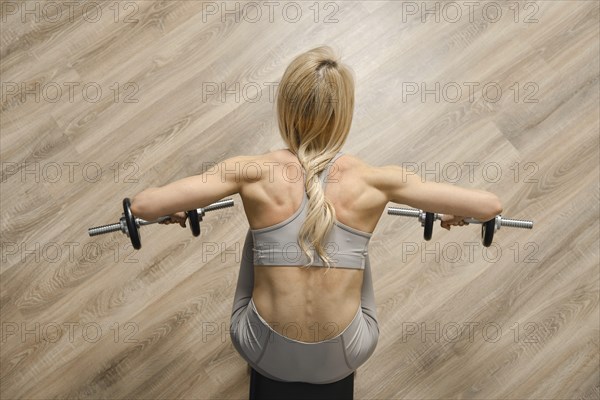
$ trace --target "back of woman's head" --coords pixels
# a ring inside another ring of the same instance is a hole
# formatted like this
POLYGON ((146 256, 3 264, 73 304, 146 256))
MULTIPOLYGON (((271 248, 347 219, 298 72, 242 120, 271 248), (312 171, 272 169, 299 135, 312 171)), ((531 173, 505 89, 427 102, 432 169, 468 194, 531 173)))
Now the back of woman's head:
POLYGON ((322 242, 331 229, 335 219, 335 210, 330 201, 326 199, 318 178, 328 162, 340 151, 347 138, 351 126, 354 108, 354 82, 352 70, 341 62, 329 46, 320 46, 297 56, 286 69, 277 90, 276 100, 279 131, 284 141, 292 152, 296 154, 304 170, 308 200, 307 218, 300 231, 300 244, 302 249, 310 258, 308 265, 313 264, 313 257, 307 245, 313 246, 326 265, 330 266, 332 259, 328 257, 322 242))

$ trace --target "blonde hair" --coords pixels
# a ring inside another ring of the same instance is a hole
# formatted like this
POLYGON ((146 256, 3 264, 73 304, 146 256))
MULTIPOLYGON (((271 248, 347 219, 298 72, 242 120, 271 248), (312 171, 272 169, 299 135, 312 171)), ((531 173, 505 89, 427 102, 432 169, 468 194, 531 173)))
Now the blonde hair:
POLYGON ((354 81, 352 69, 342 63, 329 46, 320 46, 297 56, 286 69, 277 90, 276 101, 279 131, 285 143, 298 158, 305 174, 305 186, 308 199, 307 217, 299 232, 299 245, 311 260, 304 267, 308 267, 315 261, 308 245, 312 245, 327 267, 331 266, 332 260, 327 255, 322 243, 332 228, 336 215, 333 205, 326 197, 318 179, 328 163, 342 147, 348 135, 352 122, 354 107, 354 81))

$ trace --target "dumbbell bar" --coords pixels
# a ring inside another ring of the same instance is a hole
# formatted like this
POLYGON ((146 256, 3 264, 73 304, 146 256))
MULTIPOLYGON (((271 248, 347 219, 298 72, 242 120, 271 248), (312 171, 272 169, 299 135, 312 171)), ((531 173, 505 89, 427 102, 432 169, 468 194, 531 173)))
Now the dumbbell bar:
MULTIPOLYGON (((509 219, 499 215, 488 221, 480 221, 473 218, 465 218, 464 221, 468 223, 478 224, 482 224, 482 242, 485 247, 489 247, 493 240, 494 233, 502 226, 527 229, 533 229, 533 221, 525 220, 509 219)), ((423 210, 408 208, 388 207, 388 214, 393 215, 412 217, 417 217, 424 229, 424 240, 430 240, 432 235, 434 221, 442 218, 444 214, 425 212, 423 210)))
MULTIPOLYGON (((148 225, 163 222, 171 218, 168 216, 164 216, 152 221, 148 221, 135 217, 131 211, 131 203, 129 198, 123 199, 123 206, 124 212, 118 223, 89 228, 88 231, 89 236, 94 236, 119 231, 127 235, 130 239, 134 248, 141 249, 141 239, 139 231, 140 226, 148 225)), ((199 236, 201 232, 200 223, 206 212, 234 206, 233 199, 223 199, 206 207, 188 211, 187 216, 191 231, 194 236, 199 236)))

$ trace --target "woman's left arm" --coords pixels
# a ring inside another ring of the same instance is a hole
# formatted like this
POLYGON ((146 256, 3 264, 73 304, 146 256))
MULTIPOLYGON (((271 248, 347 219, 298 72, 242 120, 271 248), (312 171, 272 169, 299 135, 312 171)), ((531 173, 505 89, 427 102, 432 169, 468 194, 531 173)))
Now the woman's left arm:
POLYGON ((240 192, 245 179, 242 173, 245 164, 249 161, 249 157, 243 156, 236 156, 216 163, 200 175, 196 175, 184 178, 161 187, 151 187, 135 195, 132 200, 131 205, 132 213, 139 218, 150 221, 166 215, 171 215, 177 212, 190 210, 205 207, 226 197, 240 192))

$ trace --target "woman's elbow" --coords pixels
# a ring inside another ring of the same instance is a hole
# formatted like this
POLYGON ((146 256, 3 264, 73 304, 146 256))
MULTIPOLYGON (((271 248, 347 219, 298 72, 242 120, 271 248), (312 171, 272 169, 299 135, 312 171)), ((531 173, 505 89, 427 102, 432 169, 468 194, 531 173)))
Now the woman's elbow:
POLYGON ((503 209, 502 203, 498 197, 494 194, 490 192, 489 197, 485 202, 486 210, 482 216, 481 220, 487 221, 502 213, 503 209))
POLYGON ((144 199, 143 197, 138 194, 131 199, 131 203, 130 208, 131 212, 136 218, 140 218, 146 220, 152 220, 152 214, 148 207, 148 203, 144 199))
POLYGON ((499 199, 496 196, 496 200, 493 204, 494 207, 493 208, 492 216, 494 217, 502 213, 503 209, 503 207, 499 199))

